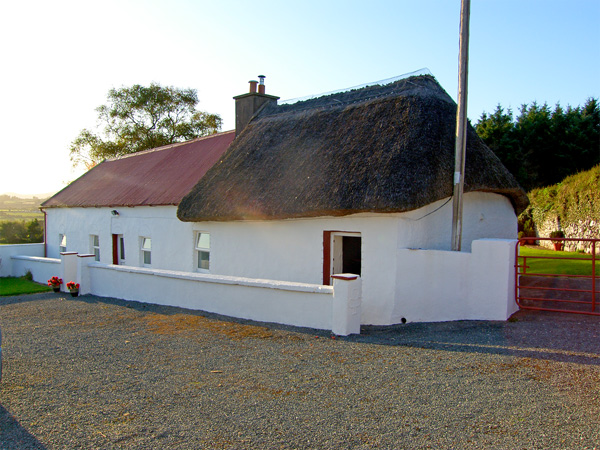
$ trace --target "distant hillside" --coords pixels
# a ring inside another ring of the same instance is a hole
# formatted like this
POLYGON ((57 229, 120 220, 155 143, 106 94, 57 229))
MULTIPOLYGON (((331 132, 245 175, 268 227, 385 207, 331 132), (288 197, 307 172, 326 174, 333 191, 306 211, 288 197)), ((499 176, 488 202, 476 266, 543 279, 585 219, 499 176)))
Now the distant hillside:
MULTIPOLYGON (((522 228, 528 219, 532 221, 537 237, 548 237, 551 231, 562 229, 568 238, 600 238, 600 164, 591 169, 565 178, 561 183, 543 188, 535 189, 528 194, 531 204, 521 216, 520 221, 522 228)), ((582 250, 581 245, 578 249, 573 245, 567 245, 567 250, 582 250)))
POLYGON ((0 197, 5 197, 5 196, 18 198, 21 199, 44 199, 44 200, 52 196, 56 192, 52 192, 40 194, 23 194, 12 192, 5 192, 0 194, 0 197))
POLYGON ((17 221, 24 220, 29 221, 35 219, 43 219, 43 215, 38 207, 47 199, 35 197, 29 198, 23 198, 4 194, 6 195, 0 195, 0 222, 7 221, 17 221))

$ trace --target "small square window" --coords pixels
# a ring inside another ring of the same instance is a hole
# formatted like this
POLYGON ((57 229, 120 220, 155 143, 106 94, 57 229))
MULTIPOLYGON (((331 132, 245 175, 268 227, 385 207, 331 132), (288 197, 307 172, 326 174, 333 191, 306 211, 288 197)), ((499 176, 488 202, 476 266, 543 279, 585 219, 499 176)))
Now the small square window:
POLYGON ((90 238, 91 249, 91 253, 93 253, 95 258, 95 261, 100 261, 100 253, 99 240, 99 236, 97 235, 91 235, 90 238))
POLYGON ((125 252, 124 239, 123 235, 119 235, 118 238, 118 252, 119 260, 122 264, 125 260, 125 252))
POLYGON ((209 252, 202 251, 198 251, 198 268, 201 269, 205 270, 209 270, 209 252))
POLYGON ((210 267, 210 234, 205 232, 198 232, 196 236, 195 242, 196 262, 196 270, 203 272, 208 272, 210 267))
POLYGON ((142 265, 148 266, 151 265, 151 238, 147 237, 142 237, 141 240, 142 265))
POLYGON ((67 250, 67 240, 66 235, 62 234, 59 234, 59 252, 66 252, 67 250))
POLYGON ((210 249, 210 234, 208 233, 198 233, 196 246, 197 248, 201 248, 210 249))

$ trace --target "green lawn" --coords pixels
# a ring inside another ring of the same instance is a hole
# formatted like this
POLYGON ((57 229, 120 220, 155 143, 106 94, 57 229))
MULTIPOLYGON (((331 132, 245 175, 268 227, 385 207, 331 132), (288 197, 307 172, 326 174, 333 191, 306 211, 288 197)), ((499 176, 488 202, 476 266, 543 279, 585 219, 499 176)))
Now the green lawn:
MULTIPOLYGON (((592 275, 592 266, 591 255, 581 253, 549 250, 541 248, 529 247, 522 247, 520 249, 520 256, 527 256, 526 265, 527 263, 527 273, 555 274, 576 275, 592 275), (546 259, 528 258, 531 257, 575 258, 580 260, 566 259, 546 259)), ((596 275, 600 275, 600 255, 596 254, 596 275)), ((519 264, 523 264, 523 258, 519 258, 519 264)))
POLYGON ((29 281, 23 278, 3 277, 0 280, 0 296, 9 296, 51 291, 52 290, 49 286, 29 281))

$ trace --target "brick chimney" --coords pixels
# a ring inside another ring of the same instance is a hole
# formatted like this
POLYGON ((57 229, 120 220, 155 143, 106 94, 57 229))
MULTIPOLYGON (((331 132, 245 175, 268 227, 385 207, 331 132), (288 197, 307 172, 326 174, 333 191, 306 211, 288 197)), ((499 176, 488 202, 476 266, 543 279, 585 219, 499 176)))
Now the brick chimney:
POLYGON ((265 90, 264 75, 259 75, 260 85, 258 81, 253 80, 249 81, 250 86, 249 93, 233 97, 235 101, 236 115, 236 138, 250 121, 254 114, 267 103, 272 102, 276 103, 279 97, 265 94, 265 90), (258 93, 257 90, 257 84, 258 86, 258 93))

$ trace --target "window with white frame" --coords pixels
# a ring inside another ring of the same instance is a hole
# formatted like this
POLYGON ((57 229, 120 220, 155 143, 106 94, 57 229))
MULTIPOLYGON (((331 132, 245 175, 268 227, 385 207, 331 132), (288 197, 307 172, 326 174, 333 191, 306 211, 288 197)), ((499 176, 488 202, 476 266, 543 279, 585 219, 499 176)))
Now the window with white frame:
POLYGON ((196 269, 201 272, 208 272, 210 264, 210 234, 205 232, 196 232, 195 242, 196 264, 196 269))
POLYGON ((152 250, 151 238, 147 237, 142 237, 141 240, 141 259, 142 265, 146 266, 150 266, 151 264, 151 248, 152 250))
POLYGON ((118 243, 117 241, 118 249, 118 255, 119 263, 122 264, 125 262, 125 253, 124 236, 122 235, 118 235, 118 243))
POLYGON ((67 239, 65 234, 59 234, 59 252, 66 252, 67 250, 67 239))
POLYGON ((99 240, 99 236, 97 235, 90 235, 90 253, 94 254, 95 260, 96 261, 100 261, 100 253, 99 240))

